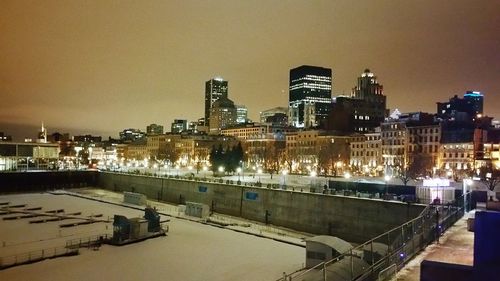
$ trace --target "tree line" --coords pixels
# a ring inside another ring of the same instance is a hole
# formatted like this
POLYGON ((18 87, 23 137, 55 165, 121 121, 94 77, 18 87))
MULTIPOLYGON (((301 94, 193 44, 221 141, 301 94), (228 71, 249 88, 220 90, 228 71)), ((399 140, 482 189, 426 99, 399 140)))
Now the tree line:
POLYGON ((216 173, 221 165, 224 169, 224 172, 229 173, 234 173, 238 167, 240 167, 244 160, 244 154, 241 142, 236 145, 232 147, 223 148, 222 143, 217 147, 213 145, 210 154, 210 160, 212 172, 216 173))

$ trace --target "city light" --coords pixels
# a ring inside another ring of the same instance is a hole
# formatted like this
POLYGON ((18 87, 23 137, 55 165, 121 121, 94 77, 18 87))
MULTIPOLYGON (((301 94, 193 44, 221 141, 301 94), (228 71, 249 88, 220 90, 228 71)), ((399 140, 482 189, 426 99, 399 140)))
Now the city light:
MULTIPOLYGON (((93 186, 115 192, 144 193, 164 214, 156 220, 167 221, 163 216, 186 217, 194 209, 201 211, 193 220, 224 226, 233 225, 239 231, 286 240, 304 235, 271 229, 276 226, 295 227, 303 233, 336 235, 355 242, 347 253, 335 258, 337 265, 327 261, 324 253, 307 251, 305 257, 256 257, 277 272, 269 278, 279 278, 283 269, 277 262, 287 263, 285 270, 300 264, 308 270, 281 279, 309 279, 322 274, 324 280, 344 261, 351 278, 374 277, 401 269, 409 259, 439 237, 440 223, 446 230, 471 207, 497 208, 500 174, 500 119, 500 106, 492 67, 485 67, 496 58, 487 39, 496 38, 494 4, 465 1, 456 6, 430 2, 416 10, 414 5, 387 3, 352 3, 340 8, 332 0, 286 8, 269 0, 264 9, 279 12, 279 17, 260 12, 261 5, 249 2, 242 10, 229 5, 168 5, 168 17, 164 7, 137 2, 114 5, 84 5, 85 17, 70 17, 70 25, 55 20, 79 13, 82 5, 66 5, 60 10, 43 4, 25 5, 10 0, 8 9, 0 9, 9 25, 1 30, 8 43, 1 47, 8 59, 1 62, 3 102, 2 114, 9 126, 22 123, 30 129, 37 118, 46 118, 50 126, 21 133, 33 144, 19 144, 0 129, 0 179, 12 175, 22 179, 25 166, 29 177, 51 173, 41 183, 30 179, 29 188, 38 189, 93 186), (346 24, 333 34, 323 26, 334 26, 337 19, 351 18, 350 13, 356 14, 357 26, 346 24), (350 42, 353 34, 365 41, 338 45, 335 54, 346 54, 344 59, 331 59, 330 42, 350 42), (474 79, 464 79, 450 71, 435 73, 428 69, 474 70, 474 79), (362 54, 367 47, 378 50, 388 42, 395 42, 385 56, 362 54), (454 52, 458 43, 442 37, 467 39, 467 52, 454 52), (414 41, 416 33, 427 42, 413 52, 405 52, 414 41), (57 71, 45 71, 62 52, 65 64, 57 64, 57 71), (82 26, 98 32, 92 39, 74 28, 82 26), (440 54, 454 54, 453 59, 433 59, 438 41, 440 54), (355 70, 359 55, 368 57, 366 68, 355 70), (383 25, 370 24, 375 15, 391 22, 383 25), (371 240, 375 235, 404 223, 398 230, 371 240), (257 38, 266 38, 265 48, 253 48, 257 38), (137 56, 137 51, 142 41, 148 56, 137 56), (131 30, 126 37, 101 36, 131 30), (422 7, 436 15, 430 23, 428 13, 418 13, 422 7), (263 24, 247 24, 248 11, 253 11, 251 21, 263 24), (307 264, 321 257, 322 267, 307 264), (135 14, 148 15, 147 20, 135 20, 135 14), (260 223, 237 221, 237 215, 260 223), (316 16, 319 9, 329 12, 327 17, 316 16), (244 50, 226 59, 229 50, 244 50), (270 37, 269 26, 289 27, 275 29, 270 37), (309 17, 301 22, 296 11, 309 17), (60 44, 61 38, 70 39, 70 44, 60 44), (287 40, 297 42, 291 49, 287 40), (161 205, 166 200, 175 207, 161 205), (106 137, 91 136, 94 131, 106 137), (310 45, 319 49, 309 53, 310 45), (130 19, 124 27, 122 19, 130 19)), ((190 269, 208 259, 197 254, 184 269, 169 263, 160 268, 190 273, 190 269)), ((247 279, 263 280, 250 274, 267 273, 267 269, 257 270, 241 249, 237 254, 249 264, 244 269, 247 279)), ((121 227, 110 223, 111 212, 101 214, 107 218, 106 232, 96 223, 91 234, 102 235, 121 227)), ((60 229, 55 244, 65 240, 69 230, 60 229)), ((210 241, 209 232, 198 232, 198 240, 210 241)), ((91 212, 85 212, 81 218, 95 223, 91 212)), ((227 266, 220 258, 210 261, 220 267, 227 266)), ((174 234, 164 240, 193 236, 174 234)), ((122 203, 118 195, 103 197, 122 203)), ((133 226, 145 228, 141 218, 133 226)), ((223 268, 212 275, 221 279, 223 268)), ((4 246, 12 243, 2 238, 4 246)), ((166 260, 152 253, 161 262, 166 260)))

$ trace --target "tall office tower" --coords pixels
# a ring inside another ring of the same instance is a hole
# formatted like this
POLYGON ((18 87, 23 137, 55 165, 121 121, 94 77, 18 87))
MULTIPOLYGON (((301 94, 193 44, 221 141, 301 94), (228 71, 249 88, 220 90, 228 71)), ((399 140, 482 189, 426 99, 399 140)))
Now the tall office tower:
POLYGON ((47 130, 44 126, 43 122, 42 121, 41 131, 39 132, 38 133, 37 143, 47 143, 47 130))
POLYGON ((348 132, 358 132, 362 133, 373 132, 380 124, 388 114, 386 106, 386 97, 383 93, 383 86, 379 84, 375 76, 369 69, 365 69, 361 76, 357 78, 357 84, 352 90, 351 97, 341 96, 336 97, 332 105, 327 128, 330 130, 334 130, 348 132))
POLYGON ((150 124, 150 125, 146 127, 146 131, 147 135, 159 135, 164 133, 164 127, 160 125, 154 124, 150 124))
POLYGON ((246 106, 242 105, 236 105, 236 110, 237 114, 236 121, 237 124, 242 124, 246 123, 248 119, 247 114, 248 116, 248 110, 246 106))
POLYGON ((463 99, 458 97, 457 95, 449 99, 449 102, 437 102, 437 113, 438 117, 448 120, 448 119, 471 120, 475 118, 479 115, 483 115, 483 96, 481 92, 475 91, 467 91, 464 95, 463 99))
POLYGON ((209 129, 211 134, 220 134, 221 130, 238 124, 236 122, 237 114, 236 107, 234 104, 234 102, 224 97, 222 97, 214 103, 211 109, 210 116, 210 125, 209 129))
POLYGON ((383 93, 383 86, 378 83, 377 78, 369 69, 366 69, 357 80, 357 85, 352 90, 351 96, 353 99, 366 101, 358 105, 354 113, 354 123, 355 131, 361 132, 372 131, 382 123, 388 113, 386 106, 386 97, 383 93))
POLYGON ((210 126, 210 113, 213 103, 222 97, 227 98, 228 96, 228 82, 219 77, 217 77, 205 82, 205 126, 210 126))
POLYGON ((317 126, 328 117, 329 108, 332 101, 331 95, 332 87, 332 70, 327 68, 304 65, 290 70, 289 91, 289 116, 288 120, 289 124, 295 127, 303 127, 308 128, 317 126))

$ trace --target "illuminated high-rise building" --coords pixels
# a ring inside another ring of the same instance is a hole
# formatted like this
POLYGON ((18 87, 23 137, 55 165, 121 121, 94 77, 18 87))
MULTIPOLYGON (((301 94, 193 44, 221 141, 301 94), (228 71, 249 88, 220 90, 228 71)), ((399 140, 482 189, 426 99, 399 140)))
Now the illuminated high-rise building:
POLYGON ((236 105, 236 110, 237 114, 236 123, 239 124, 243 124, 247 122, 248 118, 248 110, 246 106, 242 105, 236 105))
POLYGON ((332 80, 332 69, 314 66, 304 65, 290 70, 289 89, 289 115, 288 120, 289 124, 295 127, 303 127, 308 128, 318 126, 321 122, 327 118, 331 102, 332 80))
POLYGON ((42 122, 41 130, 38 134, 37 142, 40 143, 47 143, 47 130, 42 122))
POLYGON ((205 125, 208 126, 210 125, 210 114, 213 103, 222 97, 228 98, 228 82, 223 79, 219 77, 217 77, 205 82, 205 125))
POLYGON ((235 105, 233 101, 232 101, 227 98, 223 97, 215 101, 211 109, 210 116, 210 125, 209 129, 211 134, 220 134, 222 129, 228 128, 237 124, 236 120, 237 118, 237 110, 235 105))
POLYGON ((337 96, 332 104, 331 110, 328 122, 327 129, 339 131, 364 133, 373 132, 380 124, 388 114, 386 106, 386 97, 383 93, 383 86, 377 81, 377 77, 368 69, 365 69, 363 73, 357 78, 357 84, 352 90, 351 96, 337 96))

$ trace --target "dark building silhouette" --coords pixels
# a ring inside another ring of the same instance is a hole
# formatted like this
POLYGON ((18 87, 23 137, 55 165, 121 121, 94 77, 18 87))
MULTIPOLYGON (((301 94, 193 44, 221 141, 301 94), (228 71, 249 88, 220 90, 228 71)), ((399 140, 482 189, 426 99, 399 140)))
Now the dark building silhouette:
POLYGON ((205 82, 205 90, 205 126, 210 126, 210 113, 213 103, 222 97, 228 98, 228 81, 223 80, 222 78, 217 77, 205 82))
POLYGON ((332 104, 326 127, 330 130, 335 130, 345 132, 358 132, 360 133, 371 132, 383 122, 388 113, 386 106, 386 97, 383 93, 383 86, 379 84, 373 73, 367 68, 357 80, 357 84, 352 90, 351 97, 341 96, 335 98, 332 104))
POLYGON ((48 136, 48 141, 52 143, 59 142, 63 142, 70 141, 71 139, 69 135, 69 133, 66 133, 62 134, 58 132, 56 132, 48 136))
POLYGON ((442 138, 442 143, 451 143, 470 142, 481 143, 474 136, 475 129, 488 130, 492 127, 492 118, 483 115, 483 96, 480 92, 472 91, 467 91, 463 98, 461 98, 456 95, 447 102, 437 102, 437 117, 441 120, 443 125, 442 138))
POLYGON ((328 68, 304 65, 290 70, 289 89, 289 116, 288 120, 289 124, 295 127, 316 127, 323 121, 327 119, 331 101, 332 77, 332 70, 328 68))
POLYGON ((98 143, 102 142, 102 138, 101 136, 83 135, 73 136, 73 141, 77 142, 94 143, 98 143))
POLYGON ((232 126, 236 125, 237 114, 236 107, 233 101, 225 97, 222 97, 216 101, 213 105, 210 112, 210 124, 209 128, 211 134, 220 134, 221 130, 232 126))
POLYGON ((174 122, 171 123, 171 132, 174 133, 180 133, 186 131, 188 128, 188 124, 187 120, 179 119, 175 119, 174 122))
POLYGON ((442 119, 447 120, 453 119, 454 120, 472 120, 479 116, 483 115, 483 96, 480 92, 474 91, 467 91, 463 98, 460 98, 456 95, 447 102, 437 102, 437 116, 442 119))
POLYGON ((150 125, 146 127, 146 131, 147 135, 159 135, 164 133, 164 127, 160 125, 154 124, 150 124, 150 125))
POLYGON ((265 119, 265 123, 269 123, 273 125, 274 126, 286 126, 288 122, 288 118, 287 114, 281 113, 275 113, 274 115, 270 116, 265 119))
POLYGON ((0 142, 3 141, 9 142, 12 141, 12 137, 10 135, 6 135, 4 132, 0 132, 0 142))
POLYGON ((145 138, 146 134, 140 130, 138 129, 128 128, 130 129, 126 129, 121 132, 119 132, 120 140, 122 142, 132 142, 141 139, 145 138))

